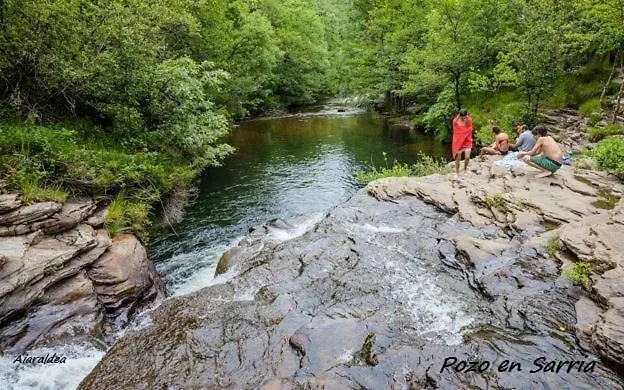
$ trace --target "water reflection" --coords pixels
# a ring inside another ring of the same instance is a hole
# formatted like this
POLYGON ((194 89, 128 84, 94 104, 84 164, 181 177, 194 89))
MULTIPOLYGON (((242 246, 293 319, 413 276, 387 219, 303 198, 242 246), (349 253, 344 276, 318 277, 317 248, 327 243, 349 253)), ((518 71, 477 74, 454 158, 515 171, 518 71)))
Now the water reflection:
POLYGON ((169 287, 178 293, 186 293, 210 283, 211 272, 205 270, 213 266, 223 252, 247 232, 249 227, 277 217, 286 218, 323 211, 347 200, 359 187, 353 177, 354 173, 370 164, 384 165, 382 152, 386 152, 390 162, 396 160, 409 163, 417 161, 419 152, 442 158, 448 158, 448 147, 419 132, 389 125, 386 120, 372 113, 340 112, 335 108, 323 108, 310 114, 299 113, 286 117, 244 121, 233 130, 227 141, 238 150, 220 167, 207 169, 201 180, 199 196, 188 208, 185 219, 176 229, 177 233, 171 232, 154 239, 150 247, 150 255, 169 287))

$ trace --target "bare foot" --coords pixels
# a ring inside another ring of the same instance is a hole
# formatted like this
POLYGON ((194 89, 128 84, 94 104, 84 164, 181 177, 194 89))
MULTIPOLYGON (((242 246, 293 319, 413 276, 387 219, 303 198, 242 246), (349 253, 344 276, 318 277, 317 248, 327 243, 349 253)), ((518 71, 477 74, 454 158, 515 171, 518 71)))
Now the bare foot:
POLYGON ((543 178, 548 177, 553 175, 553 173, 551 172, 544 172, 542 173, 541 173, 535 176, 535 178, 543 178))

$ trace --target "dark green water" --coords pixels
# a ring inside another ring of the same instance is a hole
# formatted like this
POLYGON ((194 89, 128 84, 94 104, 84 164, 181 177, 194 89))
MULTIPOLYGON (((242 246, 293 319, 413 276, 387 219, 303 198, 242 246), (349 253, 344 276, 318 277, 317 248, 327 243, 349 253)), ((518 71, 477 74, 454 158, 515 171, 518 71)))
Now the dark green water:
POLYGON ((417 161, 419 152, 442 158, 449 158, 448 147, 421 133, 389 126, 386 120, 374 114, 354 111, 339 112, 335 107, 322 107, 311 113, 300 113, 289 117, 252 120, 244 122, 235 128, 226 141, 238 151, 226 160, 221 167, 208 169, 201 178, 199 197, 187 208, 184 221, 172 231, 154 239, 149 250, 159 272, 174 293, 181 294, 206 286, 211 282, 215 264, 222 253, 244 235, 250 227, 274 218, 287 218, 304 215, 315 216, 346 200, 361 187, 354 179, 354 173, 365 168, 372 163, 379 167, 384 165, 382 152, 386 152, 390 165, 394 159, 409 163, 417 161))

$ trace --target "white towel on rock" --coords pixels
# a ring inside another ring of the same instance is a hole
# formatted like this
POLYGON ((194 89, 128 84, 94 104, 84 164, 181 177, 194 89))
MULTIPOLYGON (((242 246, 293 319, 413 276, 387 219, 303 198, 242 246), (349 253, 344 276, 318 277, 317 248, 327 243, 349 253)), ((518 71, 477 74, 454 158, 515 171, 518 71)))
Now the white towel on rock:
POLYGON ((516 158, 517 152, 510 152, 501 159, 494 162, 493 165, 498 166, 506 168, 519 168, 525 166, 524 162, 516 158))

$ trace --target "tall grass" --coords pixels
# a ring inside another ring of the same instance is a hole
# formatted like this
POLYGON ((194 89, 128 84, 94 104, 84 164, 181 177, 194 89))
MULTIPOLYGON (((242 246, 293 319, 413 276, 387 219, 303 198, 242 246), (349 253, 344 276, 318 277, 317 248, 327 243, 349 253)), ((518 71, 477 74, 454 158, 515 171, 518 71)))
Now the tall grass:
POLYGON ((437 173, 446 173, 450 171, 445 162, 441 160, 437 160, 420 152, 418 162, 411 165, 394 161, 392 165, 388 164, 387 154, 383 152, 385 167, 378 168, 374 166, 370 166, 368 172, 358 172, 355 174, 356 180, 361 183, 366 184, 370 182, 381 178, 392 177, 426 176, 437 173))
POLYGON ((101 196, 111 198, 123 193, 123 198, 116 198, 112 205, 113 211, 107 226, 114 234, 127 229, 142 233, 149 224, 149 207, 174 189, 186 188, 198 172, 192 169, 187 162, 175 160, 160 153, 135 151, 117 144, 111 139, 99 138, 99 142, 94 143, 80 135, 80 131, 57 126, 42 126, 18 124, 0 124, 0 177, 7 189, 21 192, 27 202, 52 200, 64 201, 68 195, 101 196), (129 214, 124 217, 115 218, 115 208, 129 214))
POLYGON ((145 241, 147 238, 146 230, 151 224, 149 217, 150 207, 148 203, 137 201, 132 201, 125 198, 123 193, 117 195, 113 202, 109 205, 107 214, 104 225, 111 237, 127 231, 132 231, 145 241))
POLYGON ((607 126, 591 128, 589 129, 587 134, 589 140, 593 142, 597 142, 607 137, 624 133, 624 130, 619 124, 615 123, 607 126))

